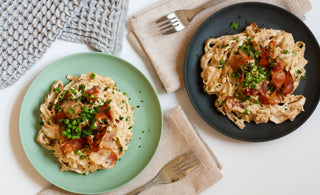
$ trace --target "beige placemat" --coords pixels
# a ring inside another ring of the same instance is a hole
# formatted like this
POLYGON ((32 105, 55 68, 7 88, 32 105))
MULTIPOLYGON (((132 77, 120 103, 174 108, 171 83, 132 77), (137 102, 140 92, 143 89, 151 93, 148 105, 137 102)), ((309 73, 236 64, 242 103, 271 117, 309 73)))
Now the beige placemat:
MULTIPOLYGON (((147 62, 153 66, 161 81, 167 93, 173 92, 180 88, 183 82, 183 69, 185 54, 189 43, 195 31, 206 18, 220 9, 235 3, 244 2, 249 2, 254 0, 241 1, 243 0, 228 0, 207 9, 200 13, 193 19, 191 24, 185 29, 179 32, 169 35, 164 36, 159 33, 154 22, 155 20, 168 13, 178 9, 187 9, 194 8, 208 1, 209 0, 163 0, 152 6, 147 8, 140 12, 132 16, 128 23, 128 38, 134 48, 147 62)), ((302 19, 305 18, 304 13, 311 9, 311 5, 309 0, 256 0, 256 2, 264 2, 277 5, 290 11, 302 19)))
MULTIPOLYGON (((157 185, 142 192, 141 195, 145 195, 150 194, 154 195, 175 194, 181 194, 185 195, 198 194, 214 184, 222 178, 222 175, 220 171, 221 165, 214 154, 204 141, 199 136, 180 107, 176 107, 164 114, 164 123, 162 136, 156 153, 152 160, 145 170, 136 178, 128 184, 114 191, 107 193, 112 195, 125 194, 146 183, 151 180, 166 163, 178 156, 190 151, 193 151, 201 163, 194 171, 184 178, 174 183, 157 185)), ((39 192, 38 195, 60 195, 71 194, 52 186, 51 186, 39 192)))

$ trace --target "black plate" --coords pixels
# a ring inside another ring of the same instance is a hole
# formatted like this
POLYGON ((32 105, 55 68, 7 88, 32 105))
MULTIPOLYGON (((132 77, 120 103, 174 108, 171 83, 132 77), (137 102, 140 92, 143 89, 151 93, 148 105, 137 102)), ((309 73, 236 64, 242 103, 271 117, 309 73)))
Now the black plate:
POLYGON ((235 4, 220 10, 209 17, 198 29, 191 40, 185 58, 185 68, 184 72, 186 88, 190 99, 194 107, 205 121, 214 128, 225 135, 235 139, 255 142, 272 140, 289 134, 303 124, 309 117, 315 109, 318 103, 320 95, 320 49, 316 39, 308 28, 299 18, 287 11, 279 7, 264 3, 251 3, 243 3, 235 4), (305 111, 299 114, 292 122, 288 120, 281 124, 277 125, 271 122, 264 124, 246 123, 245 129, 241 130, 236 126, 225 116, 218 112, 214 105, 216 96, 204 93, 202 80, 200 76, 201 71, 199 58, 203 53, 204 41, 211 37, 218 37, 227 34, 235 34, 243 31, 246 25, 248 25, 254 21, 260 28, 263 27, 277 29, 281 29, 292 33, 295 41, 303 41, 306 45, 305 57, 308 61, 306 67, 306 75, 307 79, 301 81, 299 87, 295 90, 294 94, 303 94, 306 98, 305 111), (241 28, 235 30, 230 28, 230 22, 237 22, 241 28))

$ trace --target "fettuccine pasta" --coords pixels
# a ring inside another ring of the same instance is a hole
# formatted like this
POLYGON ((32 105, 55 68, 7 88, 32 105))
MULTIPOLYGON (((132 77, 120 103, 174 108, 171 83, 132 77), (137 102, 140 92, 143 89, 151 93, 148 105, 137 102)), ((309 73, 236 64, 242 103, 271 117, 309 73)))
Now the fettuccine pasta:
POLYGON ((204 49, 204 54, 201 58, 202 77, 204 86, 204 91, 210 95, 216 94, 217 98, 215 102, 215 106, 221 113, 225 115, 242 130, 245 126, 245 122, 265 123, 271 121, 277 124, 281 123, 288 119, 292 121, 303 109, 306 99, 303 95, 293 95, 292 92, 298 87, 300 80, 305 78, 305 66, 308 61, 304 58, 305 46, 303 42, 299 41, 295 43, 292 34, 282 30, 268 29, 264 28, 260 29, 254 22, 251 25, 247 26, 244 32, 233 35, 227 35, 216 38, 211 38, 206 41, 204 49))
POLYGON ((110 78, 101 76, 94 73, 87 73, 79 76, 66 75, 70 82, 64 87, 63 82, 59 80, 52 85, 51 90, 44 102, 40 107, 41 115, 43 125, 37 136, 36 140, 46 149, 51 151, 57 158, 61 165, 61 171, 74 171, 78 173, 86 174, 101 169, 112 168, 127 149, 131 140, 132 132, 132 127, 134 123, 134 118, 133 114, 134 108, 130 105, 125 93, 118 90, 115 82, 110 78))

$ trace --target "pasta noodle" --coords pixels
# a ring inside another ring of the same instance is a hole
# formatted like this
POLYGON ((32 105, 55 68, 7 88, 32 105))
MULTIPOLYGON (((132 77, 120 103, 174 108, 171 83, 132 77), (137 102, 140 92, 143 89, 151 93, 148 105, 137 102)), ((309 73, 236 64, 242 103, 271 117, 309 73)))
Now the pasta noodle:
POLYGON ((52 151, 61 164, 60 171, 74 171, 78 173, 85 174, 101 169, 112 168, 127 149, 131 139, 132 133, 132 126, 134 123, 134 118, 133 114, 134 108, 130 105, 125 93, 119 91, 114 81, 110 78, 93 73, 87 73, 79 76, 66 75, 70 82, 64 87, 63 82, 58 80, 52 86, 50 92, 44 102, 40 107, 42 121, 43 123, 41 130, 38 132, 36 140, 46 149, 52 151))
POLYGON ((282 30, 268 29, 264 28, 260 29, 254 22, 251 25, 247 26, 244 32, 233 35, 227 35, 216 38, 210 38, 205 42, 204 53, 201 59, 202 76, 204 87, 204 91, 210 95, 216 94, 217 98, 214 104, 220 112, 226 116, 242 130, 245 126, 244 122, 266 123, 271 121, 277 124, 281 123, 288 119, 292 121, 302 111, 306 100, 304 96, 300 95, 293 95, 292 92, 298 87, 300 80, 305 78, 305 71, 304 67, 308 61, 304 58, 305 46, 303 42, 299 41, 295 43, 292 34, 282 30))

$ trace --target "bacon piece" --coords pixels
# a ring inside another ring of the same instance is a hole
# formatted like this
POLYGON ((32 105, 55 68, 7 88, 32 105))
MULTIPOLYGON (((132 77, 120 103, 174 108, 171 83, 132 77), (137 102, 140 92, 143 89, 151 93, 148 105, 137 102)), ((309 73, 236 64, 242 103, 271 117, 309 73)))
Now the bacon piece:
POLYGON ((294 89, 294 82, 291 74, 289 70, 286 74, 284 85, 283 89, 282 90, 282 94, 287 95, 292 93, 294 89))
POLYGON ((226 104, 230 109, 236 106, 239 107, 241 106, 241 104, 238 99, 232 96, 227 96, 226 99, 226 104))
POLYGON ((239 51, 239 54, 237 55, 232 55, 230 58, 230 62, 229 62, 232 67, 238 69, 240 69, 240 65, 242 68, 246 63, 248 60, 252 60, 252 58, 251 58, 244 53, 245 52, 239 51))
POLYGON ((64 100, 68 100, 69 97, 73 95, 72 94, 70 91, 67 91, 65 95, 63 97, 64 100))
POLYGON ((110 152, 110 154, 107 160, 108 164, 112 166, 114 166, 116 162, 118 159, 117 155, 111 150, 109 150, 110 152))
POLYGON ((261 47, 260 49, 261 51, 260 58, 261 56, 260 61, 260 65, 264 67, 265 67, 269 66, 270 62, 269 64, 269 59, 274 59, 274 55, 273 55, 275 47, 276 47, 276 41, 273 40, 269 42, 268 47, 267 49, 261 47))
POLYGON ((75 151, 79 149, 82 149, 84 146, 84 140, 82 139, 76 139, 72 140, 69 140, 64 142, 60 148, 61 150, 64 154, 69 153, 73 151, 75 151))
POLYGON ((273 68, 271 72, 272 76, 272 81, 275 86, 280 89, 284 83, 286 79, 286 73, 281 67, 280 63, 278 61, 276 64, 275 62, 275 67, 273 68))
POLYGON ((87 137, 86 140, 87 138, 87 143, 88 143, 91 150, 91 151, 96 152, 99 150, 99 146, 103 137, 104 136, 106 132, 106 128, 101 129, 103 130, 98 131, 98 133, 93 137, 87 137))
POLYGON ((260 31, 260 28, 255 24, 257 23, 253 22, 249 25, 251 26, 248 26, 249 29, 250 27, 252 31, 256 33, 260 31))
POLYGON ((274 55, 272 54, 274 54, 274 50, 276 47, 276 41, 272 40, 269 42, 269 46, 268 51, 270 59, 274 59, 274 55))
POLYGON ((268 87, 267 80, 263 80, 261 83, 261 93, 262 95, 266 95, 268 87))
POLYGON ((244 79, 244 74, 245 73, 241 72, 239 82, 242 83, 244 79))
POLYGON ((94 87, 86 91, 86 93, 88 96, 87 97, 87 101, 93 100, 94 102, 97 98, 96 95, 99 93, 99 87, 95 86, 94 87), (95 97, 92 99, 89 97, 92 95, 94 95, 95 97))
POLYGON ((99 150, 99 145, 95 144, 93 138, 94 137, 87 137, 86 139, 90 149, 92 152, 98 152, 99 150))
POLYGON ((115 137, 115 134, 111 133, 106 133, 103 137, 101 143, 101 147, 104 147, 110 149, 115 149, 116 146, 118 146, 114 143, 115 139, 114 141, 115 137))
POLYGON ((99 120, 104 120, 108 119, 108 117, 106 113, 104 112, 99 112, 101 113, 97 113, 94 117, 94 119, 99 120))
POLYGON ((269 96, 270 95, 262 95, 258 98, 260 102, 260 103, 265 104, 269 104, 273 105, 277 104, 281 102, 281 99, 279 95, 276 90, 269 96))
POLYGON ((264 49, 265 48, 260 48, 261 50, 260 58, 260 62, 259 64, 264 67, 267 67, 269 64, 268 58, 269 54, 268 55, 268 50, 264 49))
POLYGON ((258 95, 259 94, 259 90, 250 88, 245 88, 244 91, 244 95, 258 95))
POLYGON ((53 118, 54 119, 54 123, 57 124, 59 124, 59 119, 65 119, 66 117, 66 115, 63 110, 59 111, 58 111, 53 118))

